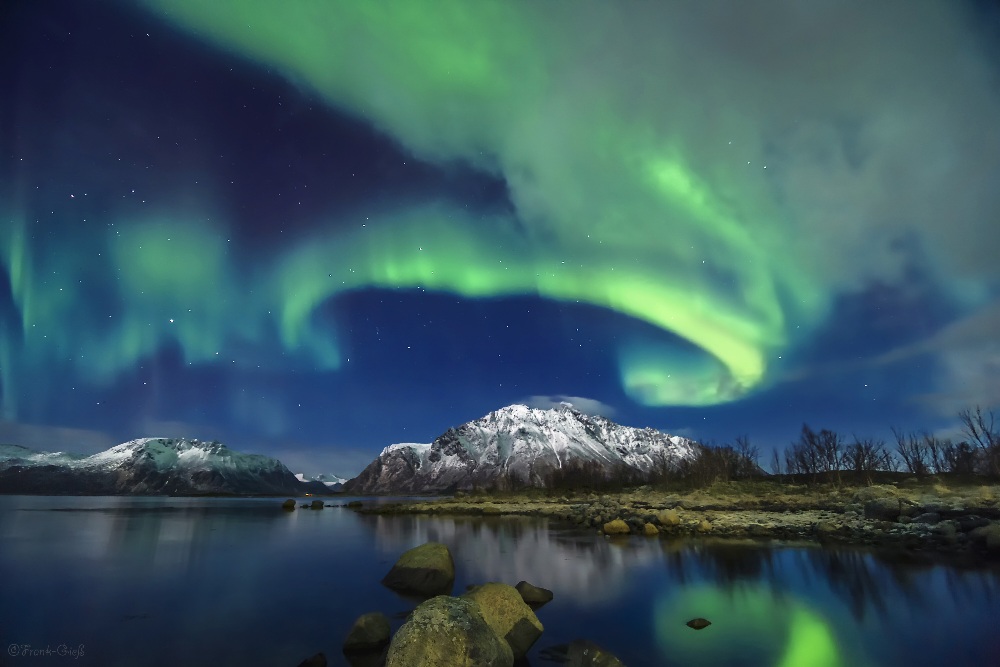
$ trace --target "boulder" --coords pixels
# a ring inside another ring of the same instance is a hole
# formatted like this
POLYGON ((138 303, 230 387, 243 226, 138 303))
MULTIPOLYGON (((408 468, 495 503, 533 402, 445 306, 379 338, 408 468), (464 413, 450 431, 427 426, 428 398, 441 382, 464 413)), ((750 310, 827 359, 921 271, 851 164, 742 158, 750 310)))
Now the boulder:
POLYGON ((384 614, 377 612, 363 614, 353 624, 344 642, 343 649, 344 653, 374 651, 379 650, 389 643, 391 634, 389 620, 384 614))
POLYGON ((450 593, 454 584, 455 574, 454 563, 451 553, 443 543, 430 542, 404 552, 386 576, 382 579, 382 584, 398 592, 420 595, 427 597, 450 593))
POLYGON ((310 509, 316 510, 324 508, 324 502, 321 500, 313 500, 310 505, 310 509))
POLYGON ((659 531, 657 527, 651 523, 648 522, 643 525, 643 535, 651 537, 658 535, 659 531))
POLYGON ((468 599, 451 597, 442 595, 429 599, 418 606, 392 638, 387 655, 386 667, 513 667, 513 655, 509 644, 498 636, 485 620, 478 604, 468 599))
POLYGON ((712 524, 706 519, 702 519, 698 524, 696 528, 698 532, 703 533, 712 531, 712 524))
POLYGON ((501 583, 491 582, 476 587, 461 596, 477 603, 484 618, 497 635, 505 640, 510 646, 514 659, 521 659, 541 635, 544 628, 531 609, 523 600, 520 594, 514 587, 501 583))
POLYGON ((656 518, 660 525, 666 527, 677 527, 680 523, 680 518, 678 512, 672 509, 666 509, 668 510, 663 510, 657 513, 656 518))
POLYGON ((901 502, 896 498, 877 498, 864 503, 864 515, 867 519, 889 521, 895 522, 901 514, 901 502))
POLYGON ((609 535, 630 534, 630 529, 627 523, 623 519, 617 518, 608 522, 603 524, 603 532, 609 535))
POLYGON ((306 659, 299 663, 298 667, 327 667, 328 662, 324 654, 320 652, 306 659))
POLYGON ((282 504, 282 508, 286 510, 294 510, 297 502, 293 499, 286 499, 282 504))
POLYGON ((705 628, 712 624, 706 619, 698 617, 690 620, 685 624, 689 627, 696 630, 700 630, 705 628))
POLYGON ((520 581, 515 587, 524 602, 534 609, 539 608, 553 599, 554 596, 552 591, 547 589, 535 586, 525 581, 520 581))
POLYGON ((977 542, 982 543, 989 552, 1000 553, 1000 523, 993 523, 988 525, 977 527, 970 532, 970 538, 977 542))

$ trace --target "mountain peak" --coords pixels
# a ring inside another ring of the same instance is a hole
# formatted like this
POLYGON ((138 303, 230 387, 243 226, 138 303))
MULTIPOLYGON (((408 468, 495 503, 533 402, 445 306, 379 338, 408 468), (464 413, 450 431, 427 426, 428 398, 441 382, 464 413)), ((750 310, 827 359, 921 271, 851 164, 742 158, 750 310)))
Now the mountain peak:
POLYGON ((551 408, 533 408, 519 403, 495 410, 484 416, 448 430, 429 444, 405 443, 390 445, 356 478, 344 485, 346 491, 368 493, 432 492, 494 485, 502 478, 512 478, 521 483, 542 487, 553 471, 575 462, 595 462, 609 470, 623 465, 645 474, 664 467, 675 467, 682 460, 693 456, 693 442, 679 436, 672 436, 650 428, 637 428, 619 425, 604 417, 585 415, 566 401, 551 408))

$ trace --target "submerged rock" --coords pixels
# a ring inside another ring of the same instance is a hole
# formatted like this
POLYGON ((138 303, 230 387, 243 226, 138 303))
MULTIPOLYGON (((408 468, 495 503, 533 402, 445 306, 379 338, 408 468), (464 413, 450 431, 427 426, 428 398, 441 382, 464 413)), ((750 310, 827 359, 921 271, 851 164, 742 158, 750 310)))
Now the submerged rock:
POLYGON ((567 646, 565 667, 624 667, 623 663, 613 654, 605 650, 595 643, 588 640, 575 640, 567 646))
POLYGON ((443 543, 430 542, 404 552, 386 576, 382 579, 382 584, 399 592, 430 596, 450 593, 454 584, 455 574, 454 563, 451 553, 443 543))
POLYGON ((705 628, 712 624, 706 619, 700 617, 692 619, 685 624, 691 628, 696 630, 700 630, 705 628))
POLYGON ((430 599, 419 605, 393 637, 387 654, 386 667, 512 667, 514 659, 510 645, 498 636, 486 621, 478 604, 468 599, 451 597, 442 595, 430 599))
POLYGON ((299 663, 298 667, 327 667, 328 662, 324 654, 320 652, 306 659, 299 663))
POLYGON ((539 608, 552 600, 554 596, 552 591, 547 589, 535 586, 525 581, 520 581, 515 587, 524 602, 534 609, 539 608))
POLYGON ((389 643, 391 634, 389 620, 385 615, 379 612, 363 614, 353 624, 343 645, 344 653, 374 651, 380 649, 389 643))
POLYGON ((515 588, 506 584, 491 582, 476 587, 461 596, 478 604, 485 620, 498 636, 504 639, 509 645, 516 660, 523 657, 543 632, 543 626, 515 588))

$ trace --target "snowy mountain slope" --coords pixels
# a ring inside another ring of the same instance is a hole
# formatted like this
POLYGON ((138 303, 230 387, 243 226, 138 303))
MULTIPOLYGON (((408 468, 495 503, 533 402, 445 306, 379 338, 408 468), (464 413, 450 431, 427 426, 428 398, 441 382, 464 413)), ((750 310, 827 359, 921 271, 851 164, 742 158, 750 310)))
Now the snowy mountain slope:
POLYGON ((280 461, 265 456, 235 452, 219 442, 163 438, 140 438, 89 456, 80 456, 54 452, 38 452, 14 445, 0 445, 0 493, 82 494, 297 494, 314 490, 311 485, 303 485, 280 461))
POLYGON ((511 476, 521 482, 542 487, 549 473, 571 462, 596 462, 610 469, 622 465, 644 472, 675 467, 683 459, 692 457, 694 443, 686 438, 668 435, 650 428, 641 429, 619 425, 603 417, 586 415, 566 403, 549 410, 512 405, 447 431, 429 444, 409 443, 390 445, 356 478, 345 484, 344 491, 358 493, 395 493, 434 492, 494 485, 501 476, 511 476))
POLYGON ((296 473, 295 477, 301 482, 307 483, 311 482, 320 483, 324 485, 332 491, 337 491, 341 490, 343 485, 347 479, 334 474, 321 474, 312 476, 308 476, 303 473, 296 473))

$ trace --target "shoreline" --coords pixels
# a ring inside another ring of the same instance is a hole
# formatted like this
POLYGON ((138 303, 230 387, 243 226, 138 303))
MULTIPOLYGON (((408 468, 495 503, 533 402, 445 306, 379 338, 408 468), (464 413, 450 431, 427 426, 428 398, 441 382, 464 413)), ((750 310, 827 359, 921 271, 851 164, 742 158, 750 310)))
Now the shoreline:
POLYGON ((711 489, 679 493, 643 487, 611 493, 583 492, 560 494, 542 491, 496 494, 478 493, 374 504, 355 501, 348 506, 358 513, 373 515, 428 515, 482 517, 522 516, 544 518, 564 527, 596 531, 609 537, 637 535, 652 539, 699 537, 734 540, 814 542, 850 546, 891 548, 903 555, 950 556, 1000 563, 1000 486, 973 486, 954 489, 935 483, 836 488, 783 488, 751 482, 716 485, 711 489))

